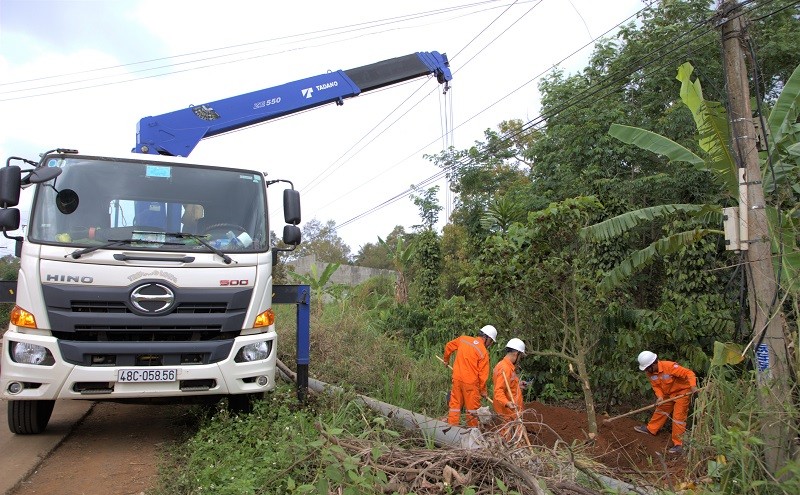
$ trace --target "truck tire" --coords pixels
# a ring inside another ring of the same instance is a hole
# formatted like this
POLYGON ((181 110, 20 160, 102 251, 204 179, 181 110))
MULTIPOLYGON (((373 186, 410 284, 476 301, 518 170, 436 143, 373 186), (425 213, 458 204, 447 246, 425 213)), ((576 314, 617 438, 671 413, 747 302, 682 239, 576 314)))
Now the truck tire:
POLYGON ((11 432, 17 434, 38 434, 44 431, 49 421, 55 404, 55 400, 12 400, 8 402, 8 424, 11 432))
POLYGON ((263 397, 263 394, 258 393, 256 394, 244 394, 228 395, 228 408, 231 413, 238 414, 248 414, 252 412, 253 406, 253 402, 259 398, 263 397))

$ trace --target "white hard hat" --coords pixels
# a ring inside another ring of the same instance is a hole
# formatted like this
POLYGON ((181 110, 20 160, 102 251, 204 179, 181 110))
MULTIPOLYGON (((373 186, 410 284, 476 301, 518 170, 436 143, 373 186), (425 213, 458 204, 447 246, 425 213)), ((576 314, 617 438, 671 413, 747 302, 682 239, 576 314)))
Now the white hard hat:
POLYGON ((480 329, 480 333, 484 334, 490 338, 494 341, 498 340, 497 339, 497 331, 495 327, 491 325, 486 325, 480 329))
POLYGON ((507 350, 509 348, 520 352, 525 355, 525 346, 524 342, 520 339, 516 338, 511 338, 508 342, 506 346, 507 350))
POLYGON ((655 353, 648 351, 642 351, 638 356, 638 361, 640 370, 644 371, 648 367, 654 363, 657 359, 657 355, 655 353))

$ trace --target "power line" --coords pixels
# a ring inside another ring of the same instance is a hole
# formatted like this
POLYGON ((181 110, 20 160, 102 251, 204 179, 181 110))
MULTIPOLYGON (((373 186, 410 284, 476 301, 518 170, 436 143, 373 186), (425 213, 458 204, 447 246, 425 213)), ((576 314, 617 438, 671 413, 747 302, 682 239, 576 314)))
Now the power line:
MULTIPOLYGON (((300 42, 305 42, 388 26, 478 7, 497 2, 501 0, 487 0, 459 6, 444 8, 339 27, 280 37, 200 51, 179 55, 94 69, 6 83, 0 83, 0 87, 25 83, 99 72, 168 60, 178 59, 278 41, 300 38, 300 42)), ((242 62, 308 48, 346 41, 353 37, 340 39, 321 45, 308 45, 276 51, 264 54, 192 67, 180 70, 129 78, 122 80, 34 94, 25 95, 2 99, 0 101, 10 101, 108 86, 214 67, 242 62)), ((182 62, 177 62, 149 68, 139 69, 128 73, 105 75, 81 80, 61 82, 34 87, 29 87, 0 91, 1 95, 72 85, 141 73, 233 57, 259 51, 261 49, 250 49, 231 53, 211 56, 182 62)), ((469 13, 470 15, 498 8, 496 5, 469 13)), ((383 33, 396 29, 386 29, 368 33, 369 36, 383 33)))
MULTIPOLYGON (((323 182, 327 178, 351 160, 376 139, 382 135, 402 118, 415 108, 426 98, 430 96, 437 88, 432 90, 405 112, 399 116, 390 124, 366 143, 355 153, 331 170, 330 169, 340 160, 341 160, 361 142, 365 139, 393 114, 399 110, 412 96, 422 89, 424 83, 393 110, 336 160, 313 179, 310 182, 301 192, 307 192, 323 182), (323 175, 329 170, 331 171, 327 175, 323 175)), ((515 21, 507 27, 498 35, 486 44, 459 68, 459 70, 468 64, 495 42, 498 38, 508 32, 508 30, 538 6, 544 0, 538 0, 534 5, 515 21)), ((494 19, 490 23, 468 42, 466 46, 457 52, 455 56, 450 58, 451 61, 484 33, 489 26, 493 25, 496 21, 510 10, 518 1, 515 0, 509 7, 502 12, 494 19)))
MULTIPOLYGON (((383 208, 395 202, 408 194, 414 190, 414 185, 404 191, 378 205, 375 206, 338 225, 337 228, 341 228, 383 208)), ((467 162, 457 161, 452 164, 420 182, 415 187, 423 187, 442 178, 458 165, 467 165, 467 162)), ((639 77, 643 78, 666 67, 668 64, 673 63, 681 58, 681 55, 668 61, 665 65, 657 67, 639 77)), ((531 127, 527 131, 538 130, 545 126, 545 121, 535 124, 539 127, 531 127)), ((700 48, 704 48, 712 44, 713 42, 702 44, 700 48)), ((602 96, 602 98, 609 96, 610 93, 602 96)), ((571 106, 562 109, 561 112, 571 107, 571 106)), ((510 138, 505 138, 500 141, 504 141, 510 138)))
MULTIPOLYGON (((616 81, 604 81, 599 88, 597 88, 590 92, 586 90, 576 99, 568 100, 567 104, 563 105, 552 111, 547 115, 542 115, 524 124, 520 130, 511 133, 500 140, 501 144, 525 132, 533 130, 544 125, 547 119, 574 106, 604 89, 606 89, 621 81, 616 81)), ((414 188, 412 187, 374 207, 352 218, 347 220, 338 226, 340 228, 350 224, 398 200, 411 192, 414 188)), ((683 33, 676 38, 668 42, 661 47, 638 59, 642 60, 655 52, 692 32, 701 26, 707 23, 717 15, 715 14, 702 21, 695 24, 690 30, 683 33)), ((444 176, 448 171, 453 169, 457 164, 466 165, 466 163, 456 162, 450 166, 420 182, 416 187, 421 187, 430 183, 444 176)), ((693 41, 709 33, 712 29, 709 29, 704 32, 694 37, 669 51, 666 55, 668 55, 687 45, 693 41)), ((773 2, 775 0, 768 0, 763 3, 747 11, 742 10, 737 16, 742 15, 773 2)), ((627 74, 627 77, 638 71, 654 63, 655 59, 638 67, 633 71, 627 74)), ((668 64, 662 64, 641 77, 647 76, 668 66, 668 64)), ((788 7, 785 6, 759 18, 760 19, 773 15, 788 7)), ((746 0, 737 6, 739 8, 754 2, 757 0, 746 0)), ((714 43, 710 42, 703 45, 694 51, 702 49, 714 43)), ((637 15, 646 9, 643 9, 633 15, 637 15)), ((633 64, 628 64, 628 68, 633 64)), ((610 93, 603 96, 607 97, 610 93)), ((680 57, 675 58, 677 61, 680 57)), ((674 63, 673 59, 670 63, 674 63)), ((800 3, 800 1, 794 3, 800 3)))
MULTIPOLYGON (((595 38, 591 40, 523 84, 480 111, 470 117, 459 125, 454 127, 451 132, 456 130, 490 109, 526 86, 538 79, 551 70, 551 66, 558 66, 574 56, 599 39, 607 35, 622 25, 652 6, 655 1, 651 1, 651 3, 621 21, 595 38)), ((370 183, 391 170, 422 152, 429 146, 436 143, 442 137, 437 137, 436 139, 421 147, 375 176, 336 198, 332 201, 322 206, 323 208, 332 204, 347 196, 370 183)))

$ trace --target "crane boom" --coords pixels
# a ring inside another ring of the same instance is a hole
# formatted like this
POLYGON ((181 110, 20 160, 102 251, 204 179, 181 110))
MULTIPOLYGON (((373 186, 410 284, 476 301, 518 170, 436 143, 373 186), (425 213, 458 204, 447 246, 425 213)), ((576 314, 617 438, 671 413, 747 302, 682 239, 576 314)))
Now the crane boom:
POLYGON ((362 93, 432 74, 436 76, 438 83, 446 85, 452 78, 446 54, 435 52, 419 52, 348 70, 331 72, 244 94, 155 116, 146 117, 140 120, 137 127, 137 143, 132 152, 173 156, 188 156, 200 140, 330 103, 343 104, 343 99, 354 97, 362 93))

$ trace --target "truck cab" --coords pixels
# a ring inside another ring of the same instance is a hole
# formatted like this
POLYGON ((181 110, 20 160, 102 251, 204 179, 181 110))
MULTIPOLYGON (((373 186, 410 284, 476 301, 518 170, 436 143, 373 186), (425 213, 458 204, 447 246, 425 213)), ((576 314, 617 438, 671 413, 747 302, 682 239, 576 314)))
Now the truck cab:
MULTIPOLYGON (((19 211, 14 207, 14 188, 35 186, 26 238, 16 238, 21 261, 15 307, 3 343, 0 394, 9 401, 9 425, 14 433, 37 433, 45 428, 55 399, 101 399, 124 400, 226 395, 235 407, 246 407, 250 397, 275 388, 276 337, 272 307, 272 255, 267 201, 267 180, 262 172, 242 168, 199 165, 177 158, 156 157, 115 158, 51 152, 24 178, 19 166, 0 169, 0 226, 6 231, 19 228, 19 211)), ((284 242, 299 244, 299 197, 294 190, 285 190, 284 203, 287 221, 284 242)))

